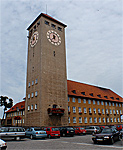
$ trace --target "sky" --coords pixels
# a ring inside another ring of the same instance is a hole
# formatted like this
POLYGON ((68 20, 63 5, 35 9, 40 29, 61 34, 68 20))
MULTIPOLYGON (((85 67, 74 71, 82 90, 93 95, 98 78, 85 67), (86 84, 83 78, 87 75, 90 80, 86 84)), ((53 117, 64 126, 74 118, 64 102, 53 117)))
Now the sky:
MULTIPOLYGON (((122 25, 123 19, 122 15, 123 11, 123 5, 122 0, 34 0, 0 0, 0 95, 7 96, 14 100, 14 104, 18 102, 22 101, 26 94, 26 80, 27 58, 27 52, 28 48, 27 45, 28 39, 27 37, 28 33, 26 29, 34 20, 41 12, 46 13, 56 19, 62 22, 67 25, 66 31, 65 31, 67 71, 67 79, 87 84, 99 86, 110 89, 119 95, 123 96, 122 88, 123 80, 122 52, 123 48, 123 29, 122 31, 123 23, 122 25)), ((3 112, 3 108, 0 108, 0 118, 3 112)))

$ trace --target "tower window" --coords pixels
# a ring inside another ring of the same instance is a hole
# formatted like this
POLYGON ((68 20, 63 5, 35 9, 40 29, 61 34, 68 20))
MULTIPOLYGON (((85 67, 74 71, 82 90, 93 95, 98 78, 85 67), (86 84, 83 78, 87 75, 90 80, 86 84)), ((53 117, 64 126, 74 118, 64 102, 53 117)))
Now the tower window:
POLYGON ((56 25, 52 24, 51 23, 51 27, 56 28, 56 25))
POLYGON ((45 20, 45 24, 48 25, 49 25, 49 22, 45 20))
POLYGON ((55 55, 55 51, 53 51, 54 57, 55 57, 56 53, 55 55))
POLYGON ((37 28, 40 24, 40 20, 37 24, 37 28))
POLYGON ((62 31, 62 28, 60 27, 57 28, 59 29, 57 30, 62 31))

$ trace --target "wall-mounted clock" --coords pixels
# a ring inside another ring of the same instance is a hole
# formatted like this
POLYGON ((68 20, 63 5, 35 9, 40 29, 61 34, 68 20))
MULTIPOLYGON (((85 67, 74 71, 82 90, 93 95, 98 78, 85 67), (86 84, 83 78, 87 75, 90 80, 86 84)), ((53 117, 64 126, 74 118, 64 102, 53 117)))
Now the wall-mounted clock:
POLYGON ((53 44, 57 46, 61 44, 61 38, 57 32, 52 30, 49 30, 47 33, 47 38, 49 41, 50 42, 53 44))
POLYGON ((35 31, 31 37, 30 42, 31 47, 34 47, 36 44, 38 40, 39 35, 37 31, 36 32, 35 31))

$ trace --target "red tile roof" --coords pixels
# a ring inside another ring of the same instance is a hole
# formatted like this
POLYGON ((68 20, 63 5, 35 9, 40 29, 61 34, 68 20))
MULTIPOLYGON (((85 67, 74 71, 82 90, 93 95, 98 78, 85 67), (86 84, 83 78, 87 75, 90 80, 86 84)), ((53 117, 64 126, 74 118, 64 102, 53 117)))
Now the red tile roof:
POLYGON ((17 111, 17 109, 21 110, 25 109, 25 101, 21 101, 23 102, 16 103, 13 107, 9 109, 6 113, 11 112, 17 111))
POLYGON ((81 97, 97 99, 107 100, 119 102, 123 102, 123 98, 121 97, 120 96, 109 89, 108 89, 101 87, 91 85, 82 83, 69 80, 67 81, 68 91, 68 95, 81 97))
POLYGON ((27 29, 28 30, 33 26, 38 19, 42 16, 51 20, 65 27, 66 27, 68 26, 59 21, 48 15, 44 13, 41 13, 31 24, 27 29))
MULTIPOLYGON (((69 80, 67 80, 68 95, 70 96, 74 96, 88 98, 93 99, 108 100, 118 102, 123 102, 123 98, 118 95, 109 89, 108 89, 101 87, 91 85, 82 83, 69 80)), ((17 111, 17 107, 20 111, 21 110, 25 109, 25 101, 21 101, 23 102, 20 102, 16 104, 5 113, 17 111)))

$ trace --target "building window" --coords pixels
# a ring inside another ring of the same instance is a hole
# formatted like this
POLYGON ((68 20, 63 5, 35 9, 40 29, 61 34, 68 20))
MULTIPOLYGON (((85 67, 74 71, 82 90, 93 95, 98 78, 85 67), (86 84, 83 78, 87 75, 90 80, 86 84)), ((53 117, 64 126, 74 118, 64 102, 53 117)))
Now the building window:
POLYGON ((89 104, 91 104, 91 100, 89 98, 88 103, 89 104))
POLYGON ((115 109, 113 109, 113 114, 115 114, 115 109))
POLYGON ((100 103, 101 102, 97 101, 97 105, 100 105, 100 103))
POLYGON ((101 105, 103 105, 103 101, 101 101, 101 105))
POLYGON ((62 28, 60 27, 57 28, 59 29, 57 30, 62 31, 62 28))
POLYGON ((84 112, 86 115, 87 112, 85 106, 84 108, 84 112))
POLYGON ((89 123, 92 123, 92 117, 89 118, 89 123))
POLYGON ((28 94, 28 100, 30 98, 30 94, 28 94))
POLYGON ((70 112, 70 106, 68 106, 68 112, 70 112))
POLYGON ((120 118, 117 118, 117 121, 120 122, 120 118))
POLYGON ((28 87, 30 87, 30 81, 28 84, 28 87))
POLYGON ((105 102, 105 106, 107 106, 107 102, 105 102))
POLYGON ((78 103, 81 103, 81 99, 79 97, 78 99, 78 103))
POLYGON ((30 110, 30 106, 28 106, 28 112, 30 110))
POLYGON ((52 24, 51 23, 51 27, 56 28, 56 25, 52 24))
POLYGON ((79 123, 82 123, 82 117, 79 117, 79 123))
POLYGON ((109 106, 111 106, 111 102, 109 102, 109 106))
POLYGON ((116 107, 118 107, 118 103, 116 103, 116 107))
POLYGON ((93 100, 93 105, 95 105, 95 100, 93 100))
POLYGON ((75 102, 75 98, 73 96, 72 98, 72 102, 75 102))
POLYGON ((96 108, 92 109, 94 110, 94 114, 96 114, 96 108))
POLYGON ((36 98, 38 94, 38 93, 36 90, 35 95, 36 98))
POLYGON ((122 114, 122 111, 120 109, 120 114, 122 114))
POLYGON ((87 123, 87 117, 84 117, 84 123, 87 123))
POLYGON ((119 102, 119 107, 121 107, 121 104, 119 102))
POLYGON ((83 99, 83 103, 86 103, 86 99, 83 99))
POLYGON ((110 108, 109 112, 110 110, 110 114, 112 114, 112 110, 110 108))
POLYGON ((23 120, 23 125, 24 123, 24 118, 23 120))
POLYGON ((70 117, 68 117, 68 121, 70 124, 70 117))
POLYGON ((114 103, 112 103, 112 106, 114 106, 114 103))
POLYGON ((48 25, 49 25, 49 22, 45 20, 45 24, 48 25))
POLYGON ((76 113, 76 107, 73 107, 73 113, 76 113))
POLYGON ((113 118, 111 118, 111 122, 113 122, 113 118))
POLYGON ((97 123, 97 119, 98 118, 94 117, 94 123, 97 123))
POLYGON ((98 113, 100 113, 100 108, 98 108, 98 113))
POLYGON ((34 97, 34 93, 32 93, 31 95, 32 99, 34 97))
POLYGON ((107 118, 107 122, 109 123, 109 118, 107 118))
POLYGON ((117 114, 119 114, 119 112, 120 111, 116 110, 117 114))
POLYGON ((82 112, 81 109, 81 107, 78 107, 79 113, 82 112))
POLYGON ((35 110, 37 110, 37 104, 35 104, 35 110))
POLYGON ((70 102, 70 98, 68 96, 68 102, 70 102))
POLYGON ((32 81, 32 85, 34 85, 34 81, 32 81))
POLYGON ((114 122, 116 122, 116 118, 114 118, 114 122))
POLYGON ((91 108, 89 108, 89 113, 92 113, 91 108))
POLYGON ((38 79, 35 79, 35 84, 39 83, 38 82, 38 79))
POLYGON ((73 117, 73 123, 76 123, 76 117, 73 117))
POLYGON ((33 110, 33 103, 31 106, 31 110, 33 110))
POLYGON ((99 123, 101 123, 101 118, 99 116, 99 123))
POLYGON ((106 114, 108 114, 108 109, 106 109, 106 114))
POLYGON ((103 118, 103 123, 105 123, 105 118, 103 118))

